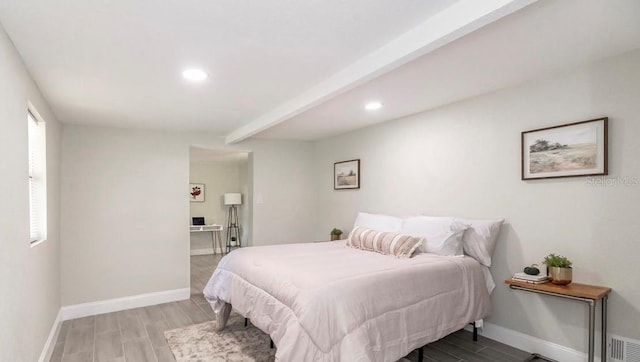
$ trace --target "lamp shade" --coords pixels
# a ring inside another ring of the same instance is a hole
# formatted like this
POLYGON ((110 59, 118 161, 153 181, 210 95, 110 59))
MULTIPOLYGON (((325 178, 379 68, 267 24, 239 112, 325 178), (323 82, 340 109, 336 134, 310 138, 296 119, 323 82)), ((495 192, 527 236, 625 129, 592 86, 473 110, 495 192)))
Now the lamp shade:
POLYGON ((242 203, 241 200, 241 193, 225 193, 224 196, 224 204, 227 205, 239 205, 242 203))

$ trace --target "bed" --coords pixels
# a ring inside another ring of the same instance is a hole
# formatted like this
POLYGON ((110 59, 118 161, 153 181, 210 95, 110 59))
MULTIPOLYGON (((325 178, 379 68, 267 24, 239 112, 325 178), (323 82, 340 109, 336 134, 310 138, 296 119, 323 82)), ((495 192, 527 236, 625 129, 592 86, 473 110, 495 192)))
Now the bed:
POLYGON ((280 361, 396 361, 413 350, 462 328, 467 324, 486 317, 490 311, 490 294, 493 284, 488 268, 470 256, 445 256, 417 251, 411 258, 398 258, 348 247, 343 241, 253 247, 234 250, 223 258, 204 289, 204 294, 215 312, 219 328, 223 328, 232 308, 270 336, 277 346, 276 359, 280 361))

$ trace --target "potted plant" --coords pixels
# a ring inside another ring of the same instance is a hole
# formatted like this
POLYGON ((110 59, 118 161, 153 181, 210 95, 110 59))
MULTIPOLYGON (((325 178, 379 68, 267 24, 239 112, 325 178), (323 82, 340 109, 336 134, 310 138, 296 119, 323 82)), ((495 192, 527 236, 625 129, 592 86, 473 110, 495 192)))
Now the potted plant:
POLYGON ((343 231, 337 228, 334 228, 331 232, 331 239, 332 241, 336 240, 340 240, 341 236, 343 233, 343 231))
POLYGON ((550 276, 552 284, 566 285, 572 283, 572 262, 567 258, 563 256, 551 253, 544 259, 543 263, 547 265, 548 269, 548 275, 550 276))

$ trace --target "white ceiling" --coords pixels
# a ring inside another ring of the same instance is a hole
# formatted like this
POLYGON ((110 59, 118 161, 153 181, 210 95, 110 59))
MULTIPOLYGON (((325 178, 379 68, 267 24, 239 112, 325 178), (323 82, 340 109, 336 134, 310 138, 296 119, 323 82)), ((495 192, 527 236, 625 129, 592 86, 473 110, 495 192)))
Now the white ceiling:
POLYGON ((414 61, 260 133, 257 137, 315 140, 385 121, 399 118, 450 103, 507 87, 563 69, 583 65, 607 57, 640 48, 640 1, 634 0, 603 1, 599 0, 563 0, 559 1, 541 1, 487 26, 414 61), (372 99, 383 103, 384 107, 374 112, 364 111, 364 104, 372 99))
POLYGON ((315 0, 162 0, 132 0, 126 1, 92 0, 1 0, 0 5, 0 21, 19 51, 58 118, 64 122, 150 128, 210 130, 224 135, 293 97, 366 54, 393 39, 457 0, 402 0, 402 6, 395 0, 359 0, 337 1, 315 0), (189 66, 203 67, 211 76, 204 84, 187 84, 181 77, 182 70, 189 66))
POLYGON ((211 130, 234 142, 251 136, 314 140, 400 117, 526 81, 552 71, 590 62, 640 47, 640 0, 557 0, 553 1, 519 0, 365 0, 332 1, 320 0, 216 0, 119 1, 101 0, 1 0, 0 19, 60 121, 137 128, 211 130), (204 68, 211 76, 203 84, 190 84, 181 79, 181 71, 190 65, 204 68), (376 113, 363 112, 364 101, 380 100, 385 106, 376 113))

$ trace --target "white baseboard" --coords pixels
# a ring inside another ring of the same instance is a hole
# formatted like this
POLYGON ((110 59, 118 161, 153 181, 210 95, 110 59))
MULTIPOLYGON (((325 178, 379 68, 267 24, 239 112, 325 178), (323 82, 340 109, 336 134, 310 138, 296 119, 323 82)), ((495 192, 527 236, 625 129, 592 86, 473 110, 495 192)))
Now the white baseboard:
POLYGON ((206 248, 204 249, 191 249, 190 252, 190 256, 201 255, 220 254, 224 253, 222 249, 216 249, 216 250, 215 254, 212 248, 206 248))
POLYGON ((55 347, 55 343, 57 340, 60 328, 62 314, 60 309, 51 328, 49 335, 39 358, 37 362, 45 362, 50 361, 52 355, 55 347))
POLYGON ((213 254, 213 249, 211 248, 207 248, 203 249, 192 249, 190 250, 190 254, 191 256, 200 255, 206 255, 213 254))
POLYGON ((144 294, 126 297, 66 306, 62 307, 60 312, 62 320, 66 320, 129 309, 159 304, 188 299, 190 298, 190 288, 178 289, 144 294))
MULTIPOLYGON (((503 327, 485 322, 482 329, 479 329, 479 333, 486 337, 522 350, 538 354, 558 361, 567 362, 582 362, 587 360, 587 354, 558 344, 535 337, 503 327)), ((472 326, 468 326, 464 329, 472 330, 472 326)), ((600 361, 600 358, 596 357, 596 361, 600 361)))
POLYGON ((40 356, 37 362, 46 362, 50 360, 55 348, 55 343, 59 334, 62 321, 88 316, 153 305, 188 299, 190 298, 190 288, 178 289, 113 299, 100 301, 67 306, 60 308, 49 334, 40 356))

